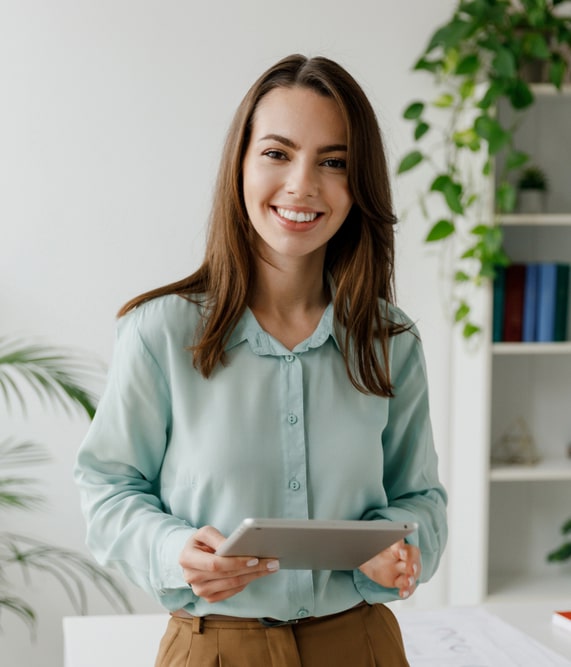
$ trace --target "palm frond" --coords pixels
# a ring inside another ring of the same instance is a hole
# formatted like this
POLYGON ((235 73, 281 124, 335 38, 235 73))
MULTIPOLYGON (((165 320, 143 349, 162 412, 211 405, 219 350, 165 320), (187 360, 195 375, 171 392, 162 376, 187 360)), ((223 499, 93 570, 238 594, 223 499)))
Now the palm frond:
POLYGON ((0 441, 0 468, 25 466, 48 462, 50 458, 44 446, 29 440, 18 440, 14 437, 10 437, 0 441))
MULTIPOLYGON (((28 625, 33 637, 35 636, 36 615, 32 608, 23 600, 21 598, 5 596, 0 596, 0 612, 6 610, 16 615, 28 625)), ((0 622, 0 628, 2 627, 0 622)))
MULTIPOLYGON (((29 477, 2 475, 0 479, 0 508, 23 509, 36 509, 45 497, 31 490, 38 484, 38 479, 29 477)), ((20 467, 44 462, 49 460, 46 450, 41 446, 30 441, 18 441, 14 438, 8 438, 0 442, 0 470, 5 470, 10 467, 20 467)))
POLYGON ((0 390, 9 408, 15 398, 25 413, 26 403, 22 388, 22 383, 32 389, 42 402, 48 400, 61 406, 66 412, 70 412, 70 406, 74 406, 92 418, 95 412, 96 399, 93 393, 85 387, 85 380, 102 377, 103 368, 98 364, 87 362, 74 353, 46 345, 24 343, 19 339, 0 338, 0 390))
POLYGON ((107 571, 82 555, 74 551, 54 546, 26 536, 4 533, 0 535, 0 571, 11 565, 19 566, 27 580, 31 579, 31 571, 46 573, 55 578, 63 588, 75 611, 80 614, 87 613, 87 596, 84 584, 85 580, 91 581, 110 603, 113 607, 132 613, 132 608, 124 591, 107 571))

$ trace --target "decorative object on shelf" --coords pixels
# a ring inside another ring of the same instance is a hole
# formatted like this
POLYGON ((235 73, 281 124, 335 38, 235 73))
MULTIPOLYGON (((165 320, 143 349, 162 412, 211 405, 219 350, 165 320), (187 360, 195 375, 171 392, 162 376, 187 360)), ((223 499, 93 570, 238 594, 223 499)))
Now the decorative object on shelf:
POLYGON ((547 206, 548 180, 543 170, 536 165, 530 165, 522 171, 517 183, 517 212, 524 213, 535 214, 545 212, 547 206))
POLYGON ((407 106, 402 115, 414 125, 414 148, 401 159, 397 172, 402 175, 421 164, 429 174, 416 202, 430 226, 426 243, 444 242, 452 247, 453 265, 451 273, 453 318, 461 325, 464 337, 469 338, 482 329, 473 320, 470 303, 472 290, 494 278, 496 266, 507 266, 509 260, 502 248, 503 233, 497 216, 515 210, 517 191, 510 176, 528 162, 529 156, 515 147, 514 139, 517 123, 503 123, 494 112, 499 103, 520 114, 533 105, 535 96, 527 81, 526 67, 539 60, 548 73, 549 83, 560 89, 570 69, 571 17, 562 15, 558 9, 566 0, 459 0, 450 20, 435 31, 413 69, 431 74, 439 91, 433 100, 417 99, 407 106), (504 156, 501 173, 496 174, 495 214, 486 198, 489 194, 482 185, 482 178, 491 179, 494 159, 501 152, 504 156))
MULTIPOLYGON (((14 590, 14 577, 9 575, 9 571, 19 567, 27 577, 35 569, 41 576, 50 575, 61 584, 76 613, 83 614, 87 611, 86 591, 83 582, 91 581, 116 608, 131 612, 131 606, 124 592, 108 572, 80 553, 53 545, 29 536, 0 530, 0 612, 6 610, 16 615, 34 631, 38 619, 33 607, 14 590)), ((26 413, 26 389, 30 389, 44 404, 50 402, 70 412, 70 408, 76 408, 91 419, 95 412, 95 400, 83 382, 90 376, 101 373, 99 369, 73 354, 42 345, 26 344, 20 340, 0 338, 0 393, 9 409, 13 400, 20 405, 22 412, 26 413)), ((37 480, 21 474, 10 475, 9 468, 20 469, 49 460, 45 448, 35 443, 8 436, 0 441, 0 509, 32 510, 40 506, 44 498, 34 490, 37 480)))
POLYGON ((518 417, 510 427, 493 445, 491 455, 491 461, 493 465, 534 465, 540 461, 536 446, 535 441, 525 420, 523 417, 518 417))
MULTIPOLYGON (((554 563, 558 563, 566 560, 571 559, 571 540, 568 540, 557 548, 548 553, 547 558, 548 562, 554 563)), ((568 519, 563 525, 561 529, 561 534, 571 536, 571 519, 568 519)))

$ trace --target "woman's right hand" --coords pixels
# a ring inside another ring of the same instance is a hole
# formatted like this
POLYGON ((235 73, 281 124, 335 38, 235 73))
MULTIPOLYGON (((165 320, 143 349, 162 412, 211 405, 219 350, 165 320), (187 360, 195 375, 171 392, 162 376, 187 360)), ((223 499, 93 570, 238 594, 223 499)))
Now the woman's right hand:
POLYGON ((244 590, 251 581, 275 572, 279 569, 279 561, 272 559, 260 559, 253 557, 216 556, 215 552, 226 539, 220 532, 211 526, 204 526, 196 531, 192 537, 188 540, 179 558, 179 562, 183 570, 184 579, 196 595, 211 603, 226 599, 244 590))

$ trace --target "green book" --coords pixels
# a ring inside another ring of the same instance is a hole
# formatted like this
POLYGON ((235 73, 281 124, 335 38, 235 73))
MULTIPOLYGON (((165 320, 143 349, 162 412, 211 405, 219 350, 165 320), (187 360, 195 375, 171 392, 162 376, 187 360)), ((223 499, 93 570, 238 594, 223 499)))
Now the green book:
POLYGON ((506 271, 504 266, 495 266, 496 273, 493 284, 493 302, 492 325, 492 342, 501 342, 503 339, 504 313, 505 291, 505 279, 506 271))
POLYGON ((557 264, 556 281, 555 317, 554 328, 554 341, 567 341, 567 335, 569 292, 570 268, 569 264, 557 264))

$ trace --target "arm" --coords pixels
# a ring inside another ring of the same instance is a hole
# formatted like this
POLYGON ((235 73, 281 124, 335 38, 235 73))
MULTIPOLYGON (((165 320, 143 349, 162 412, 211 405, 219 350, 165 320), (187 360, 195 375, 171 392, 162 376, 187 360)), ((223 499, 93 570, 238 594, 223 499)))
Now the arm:
MULTIPOLYGON (((439 480, 437 466, 438 462, 433 442, 429 412, 428 389, 425 363, 421 343, 411 331, 392 338, 391 361, 391 370, 395 396, 389 400, 389 418, 382 436, 384 461, 383 482, 388 501, 388 507, 369 510, 362 518, 366 520, 383 519, 406 522, 416 521, 420 529, 406 540, 405 558, 394 559, 399 549, 392 550, 393 581, 400 575, 405 576, 391 586, 410 593, 415 586, 407 586, 416 563, 418 572, 415 578, 424 581, 429 580, 436 570, 447 539, 446 509, 447 495, 439 480)), ((387 582, 379 574, 379 562, 374 567, 370 560, 367 566, 355 573, 355 583, 359 589, 374 591, 377 584, 386 586, 387 582)), ((390 555, 383 552, 385 561, 390 555)))

